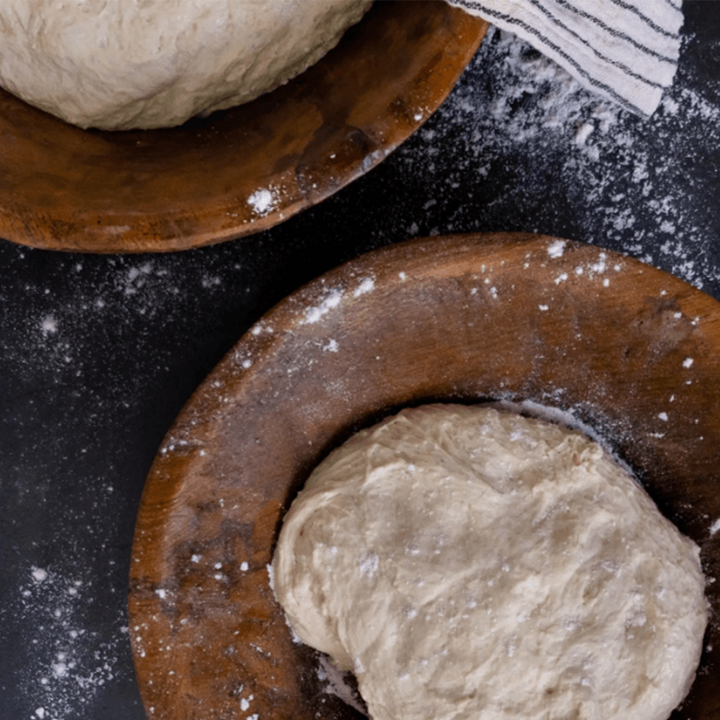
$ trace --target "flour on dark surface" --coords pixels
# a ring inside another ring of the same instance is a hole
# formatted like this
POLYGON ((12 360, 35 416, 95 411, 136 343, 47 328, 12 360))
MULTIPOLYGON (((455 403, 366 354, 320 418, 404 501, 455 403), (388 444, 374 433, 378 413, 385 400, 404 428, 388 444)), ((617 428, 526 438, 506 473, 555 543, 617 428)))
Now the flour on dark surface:
POLYGON ((33 566, 28 573, 26 582, 19 586, 18 612, 20 620, 30 629, 25 638, 26 669, 18 679, 24 695, 34 708, 35 716, 41 720, 61 720, 78 714, 78 709, 92 706, 99 688, 118 679, 117 675, 128 672, 126 667, 119 667, 119 659, 124 655, 123 648, 127 643, 127 627, 122 605, 111 627, 92 628, 85 617, 94 604, 97 578, 85 575, 80 578, 77 572, 67 574, 33 566))
POLYGON ((491 29, 461 83, 437 115, 419 133, 420 141, 408 143, 398 151, 398 162, 417 177, 425 173, 429 179, 425 207, 428 212, 406 224, 406 233, 413 235, 479 230, 515 230, 544 232, 593 243, 633 255, 682 278, 700 288, 720 286, 720 278, 712 262, 703 262, 707 246, 715 241, 720 203, 720 185, 715 181, 720 155, 720 108, 698 89, 687 86, 682 63, 677 83, 666 92, 660 107, 650 120, 637 117, 583 89, 570 75, 514 36, 491 29))
POLYGON ((32 251, 6 245, 0 290, 0 412, 0 519, 4 541, 0 548, 5 583, 0 588, 0 696, 9 695, 0 717, 64 720, 144 716, 135 687, 127 630, 128 575, 134 522, 144 479, 163 436, 189 394, 258 312, 245 305, 245 291, 252 287, 252 266, 216 256, 203 263, 191 255, 158 258, 73 256, 32 251), (214 308, 232 282, 242 291, 221 310, 214 308))
MULTIPOLYGON (((144 480, 162 439, 188 397, 236 340, 275 303, 321 273, 367 250, 415 236, 478 231, 540 232, 613 249, 639 257, 720 298, 720 182, 720 79, 697 74, 715 51, 698 40, 698 19, 687 30, 677 80, 649 121, 626 113, 588 93, 562 71, 512 36, 491 30, 456 89, 423 128, 371 172, 321 204, 260 235, 198 250, 164 255, 112 256, 48 253, 0 242, 0 555, 4 581, 0 586, 0 717, 15 720, 141 720, 145 717, 136 690, 127 634, 126 600, 133 527, 144 480)), ((333 308, 333 287, 306 315, 306 322, 333 308)), ((252 198, 259 215, 275 202, 272 187, 252 198)), ((318 345, 318 352, 346 353, 341 340, 329 336, 318 345)), ((372 278, 361 277, 348 294, 372 291, 372 278)), ((707 521, 718 533, 720 518, 707 521)))

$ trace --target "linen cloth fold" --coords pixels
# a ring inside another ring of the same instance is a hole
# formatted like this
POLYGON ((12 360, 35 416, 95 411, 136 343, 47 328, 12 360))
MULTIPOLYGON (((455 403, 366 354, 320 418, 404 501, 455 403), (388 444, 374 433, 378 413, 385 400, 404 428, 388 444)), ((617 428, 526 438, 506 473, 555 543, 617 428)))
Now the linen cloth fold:
POLYGON ((679 32, 683 23, 682 0, 447 0, 450 4, 482 17, 501 29, 514 33, 562 66, 588 88, 616 102, 635 113, 651 115, 660 103, 663 89, 671 85, 676 71, 680 47, 679 32))

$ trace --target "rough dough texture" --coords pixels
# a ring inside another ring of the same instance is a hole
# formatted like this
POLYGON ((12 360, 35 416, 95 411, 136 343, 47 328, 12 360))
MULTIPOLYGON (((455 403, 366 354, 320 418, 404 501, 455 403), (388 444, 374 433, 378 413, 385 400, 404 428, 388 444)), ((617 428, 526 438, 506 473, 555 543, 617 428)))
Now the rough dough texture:
POLYGON ((667 717, 689 690, 700 656, 708 613, 698 548, 663 517, 641 487, 599 446, 575 431, 482 406, 433 405, 407 411, 351 438, 318 467, 286 516, 273 563, 275 592, 299 638, 330 655, 341 668, 353 669, 373 720, 503 720, 527 718, 550 720, 657 720, 667 717))
POLYGON ((252 99, 303 71, 333 47, 347 28, 360 19, 371 0, 154 0, 2 0, 0 7, 0 85, 30 103, 79 126, 112 129, 167 127, 176 125, 201 112, 227 108, 252 99))

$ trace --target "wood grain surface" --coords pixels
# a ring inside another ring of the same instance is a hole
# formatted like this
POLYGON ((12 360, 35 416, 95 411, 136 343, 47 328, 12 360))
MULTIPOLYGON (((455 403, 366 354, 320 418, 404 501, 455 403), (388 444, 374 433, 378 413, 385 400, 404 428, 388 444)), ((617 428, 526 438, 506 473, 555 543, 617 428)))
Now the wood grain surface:
MULTIPOLYGON (((492 234, 432 238, 391 246, 363 256, 323 276, 281 302, 247 333, 195 393, 161 446, 146 485, 137 522, 130 581, 130 632, 140 689, 149 717, 166 720, 275 719, 347 718, 359 714, 322 688, 316 654, 294 641, 271 591, 267 570, 284 512, 316 464, 352 433, 405 406, 433 401, 476 402, 488 399, 528 400, 569 411, 596 431, 631 466, 663 512, 701 546, 705 572, 712 578, 720 560, 720 534, 710 530, 720 515, 720 304, 693 287, 652 267, 599 248, 536 235, 492 234)), ((698 676, 678 718, 701 720, 720 717, 720 677, 719 584, 710 582, 707 593, 714 611, 698 676)))
POLYGON ((109 132, 80 130, 0 90, 0 237, 45 249, 107 253, 180 250, 209 244, 262 231, 320 201, 371 169, 419 127, 444 100, 483 39, 488 24, 442 2, 377 2, 363 20, 346 34, 340 45, 316 65, 286 85, 246 105, 168 130, 109 132))

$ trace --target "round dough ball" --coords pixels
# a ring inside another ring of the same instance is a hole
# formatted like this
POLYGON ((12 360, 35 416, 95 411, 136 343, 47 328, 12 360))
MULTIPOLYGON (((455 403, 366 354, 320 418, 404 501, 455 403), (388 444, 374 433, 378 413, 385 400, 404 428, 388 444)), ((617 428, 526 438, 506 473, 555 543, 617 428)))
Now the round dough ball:
POLYGON ((24 100, 81 127, 116 129, 167 127, 178 125, 200 112, 218 110, 246 102, 299 74, 333 47, 351 24, 358 22, 371 0, 216 0, 3 0, 0 4, 0 85, 24 100))
POLYGON ((350 439, 318 467, 286 516, 273 562, 274 590, 300 639, 330 655, 341 668, 354 670, 373 720, 518 720, 524 718, 562 720, 657 720, 667 717, 687 693, 699 661, 708 614, 698 548, 663 517, 647 494, 600 446, 575 431, 483 406, 432 405, 406 411, 350 439))

